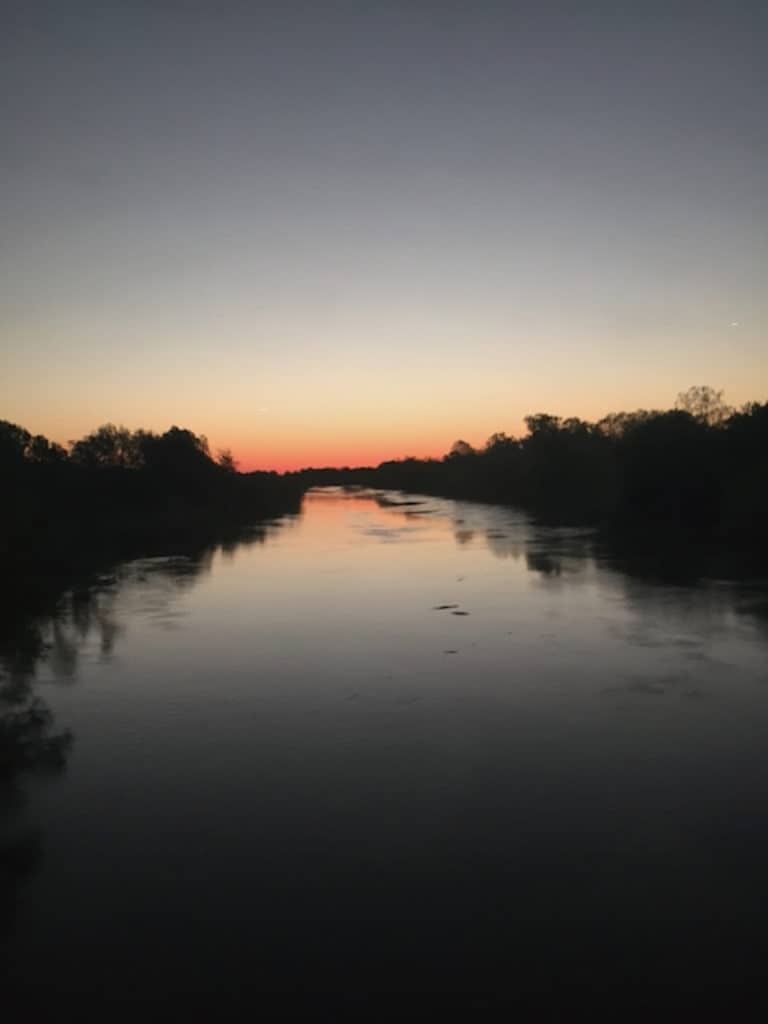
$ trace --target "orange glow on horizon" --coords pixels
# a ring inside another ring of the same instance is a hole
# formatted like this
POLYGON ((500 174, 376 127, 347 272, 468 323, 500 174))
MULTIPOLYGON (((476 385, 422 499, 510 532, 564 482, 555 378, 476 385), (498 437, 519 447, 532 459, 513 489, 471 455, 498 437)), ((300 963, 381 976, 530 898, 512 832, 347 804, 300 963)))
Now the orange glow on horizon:
POLYGON ((425 450, 414 446, 402 451, 397 451, 397 445, 393 444, 386 447, 380 445, 337 447, 320 447, 298 450, 266 452, 264 448, 257 451, 245 446, 241 450, 233 449, 238 468, 242 472, 273 470, 279 472, 289 472, 305 469, 374 467, 385 461, 413 456, 419 458, 442 458, 450 448, 451 442, 443 448, 435 447, 425 450))
POLYGON ((309 439, 284 436, 273 441, 255 442, 251 439, 231 445, 210 444, 213 453, 220 447, 230 447, 241 472, 270 470, 289 472, 303 469, 375 467, 383 462, 411 457, 422 459, 442 459, 450 450, 455 441, 462 439, 480 449, 493 433, 503 431, 520 438, 527 432, 523 420, 511 425, 498 425, 494 428, 482 430, 463 430, 443 423, 418 430, 400 428, 389 437, 383 436, 381 431, 368 431, 367 438, 361 429, 356 439, 345 432, 335 430, 332 436, 322 436, 309 439))
MULTIPOLYGON (((127 401, 120 402, 111 416, 105 402, 72 410, 69 403, 29 416, 18 391, 7 405, 4 418, 67 447, 71 439, 81 438, 108 421, 132 430, 147 429, 162 434, 174 424, 208 438, 212 457, 229 448, 241 472, 260 471, 290 472, 308 468, 374 467, 383 462, 409 457, 442 459, 460 438, 480 450, 494 433, 501 432, 520 439, 528 433, 523 416, 545 412, 566 419, 572 416, 595 423, 611 412, 673 408, 677 393, 686 389, 685 377, 678 381, 664 383, 664 389, 639 387, 612 395, 607 387, 568 395, 558 389, 533 388, 521 395, 504 391, 440 394, 432 392, 409 404, 403 399, 396 408, 386 407, 372 395, 368 403, 359 394, 352 403, 340 400, 319 407, 294 399, 289 405, 271 412, 239 408, 235 403, 225 409, 213 407, 205 394, 176 408, 159 401, 143 410, 137 397, 135 407, 127 401)), ((725 400, 736 408, 748 400, 765 401, 765 385, 759 374, 725 391, 725 400)))

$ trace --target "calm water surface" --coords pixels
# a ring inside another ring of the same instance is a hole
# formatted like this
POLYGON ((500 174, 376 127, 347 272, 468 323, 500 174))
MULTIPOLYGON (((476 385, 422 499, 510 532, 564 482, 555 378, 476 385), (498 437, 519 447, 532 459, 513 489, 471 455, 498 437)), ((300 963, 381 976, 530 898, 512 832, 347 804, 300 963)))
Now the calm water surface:
POLYGON ((28 672, 36 692, 75 739, 63 775, 25 783, 12 827, 37 830, 42 853, 20 885, 6 927, 8 981, 39 1001, 178 1006, 185 997, 225 1004, 271 991, 365 1001, 412 996, 468 998, 474 1005, 583 992, 651 1000, 657 992, 728 997, 762 976, 767 855, 768 631, 759 591, 718 580, 686 587, 642 582, 595 555, 589 533, 534 527, 516 511, 474 504, 359 495, 320 490, 307 496, 303 512, 228 550, 128 563, 66 602, 61 618, 35 623, 49 646, 28 672))

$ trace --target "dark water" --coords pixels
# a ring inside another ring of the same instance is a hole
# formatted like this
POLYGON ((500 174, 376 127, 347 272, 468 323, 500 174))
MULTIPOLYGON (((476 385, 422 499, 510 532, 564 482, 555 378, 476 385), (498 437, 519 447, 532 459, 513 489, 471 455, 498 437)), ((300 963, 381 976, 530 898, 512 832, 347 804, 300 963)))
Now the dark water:
POLYGON ((763 589, 720 580, 677 586, 638 580, 597 556, 589 533, 535 528, 516 511, 430 499, 421 504, 388 505, 369 497, 320 492, 308 496, 302 516, 270 527, 248 544, 181 557, 133 562, 64 600, 60 615, 27 623, 25 655, 5 644, 4 684, 37 696, 53 714, 49 733, 72 732, 64 770, 40 778, 22 775, 5 787, 6 872, 3 904, 5 990, 47 1011, 76 1007, 233 1008, 279 994, 284 1007, 305 999, 314 1008, 563 1005, 607 999, 617 1010, 700 999, 732 1006, 755 995, 764 973, 768 845, 768 632, 763 589))

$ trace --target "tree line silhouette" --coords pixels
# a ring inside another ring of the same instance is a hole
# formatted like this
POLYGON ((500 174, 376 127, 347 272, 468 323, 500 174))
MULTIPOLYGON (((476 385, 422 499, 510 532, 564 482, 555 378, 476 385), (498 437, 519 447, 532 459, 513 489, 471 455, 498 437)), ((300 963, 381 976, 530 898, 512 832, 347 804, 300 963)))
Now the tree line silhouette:
POLYGON ((0 421, 0 475, 6 492, 0 507, 0 566, 18 581, 34 584, 35 573, 79 570, 106 558, 134 556, 218 538, 256 520, 298 510, 305 485, 298 477, 270 472, 240 473, 228 449, 212 455, 206 438, 175 426, 161 434, 106 424, 65 448, 8 421, 0 421))
POLYGON ((528 416, 523 438, 495 432, 481 449, 459 439, 443 458, 387 460, 376 467, 308 469, 297 473, 239 472, 229 449, 213 455, 205 438, 175 426, 161 434, 106 424, 65 448, 8 421, 0 421, 0 473, 6 495, 0 506, 0 568, 31 580, 40 565, 47 571, 82 569, 85 557, 126 557, 214 538, 262 518, 297 511, 307 487, 325 484, 353 484, 518 505, 544 522, 599 526, 610 531, 633 530, 657 536, 660 529, 725 542, 762 542, 768 515, 768 403, 751 402, 736 411, 725 404, 721 392, 701 385, 680 394, 674 409, 612 413, 596 422, 541 413, 528 416))
POLYGON ((459 439, 442 459, 405 458, 381 463, 378 467, 362 470, 307 470, 304 474, 309 483, 355 483, 451 497, 514 504, 525 508, 543 522, 604 527, 609 530, 644 529, 684 532, 688 536, 730 541, 762 539, 768 517, 768 403, 751 402, 736 411, 724 404, 722 392, 700 385, 680 394, 674 409, 612 413, 596 422, 541 413, 526 417, 527 434, 520 438, 495 432, 481 449, 459 439))

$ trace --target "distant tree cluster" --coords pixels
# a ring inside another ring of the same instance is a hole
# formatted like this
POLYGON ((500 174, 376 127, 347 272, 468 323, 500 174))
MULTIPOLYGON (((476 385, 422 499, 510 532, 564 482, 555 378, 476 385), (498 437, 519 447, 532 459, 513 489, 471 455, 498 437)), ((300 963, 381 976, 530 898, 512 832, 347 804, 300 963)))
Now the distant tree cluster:
POLYGON ((206 437, 175 426, 160 435, 144 430, 133 431, 107 423, 82 439, 70 443, 70 458, 78 464, 94 468, 146 469, 165 471, 171 468, 175 471, 181 468, 189 472, 200 471, 215 461, 223 468, 233 472, 237 467, 229 449, 219 452, 216 461, 212 458, 206 437))
POLYGON ((0 469, 6 471, 27 462, 50 464, 59 463, 67 459, 67 451, 60 445, 51 442, 42 435, 33 435, 25 429, 8 421, 0 420, 0 469))
POLYGON ((27 429, 0 419, 0 471, 7 472, 26 464, 60 465, 67 462, 88 469, 107 469, 146 470, 188 475, 207 471, 216 466, 230 472, 236 472, 237 464, 229 448, 219 450, 214 460, 206 437, 175 425, 162 434, 140 429, 135 431, 109 423, 101 426, 81 439, 69 442, 68 449, 40 435, 32 435, 27 429))
POLYGON ((32 561, 82 561, 84 551, 138 551, 151 544, 209 535, 217 530, 297 508, 304 486, 298 478, 270 473, 239 473, 232 453, 227 448, 212 456, 207 439, 177 425, 162 433, 107 424, 64 447, 8 421, 0 421, 0 474, 5 486, 5 499, 0 506, 0 567, 25 567, 32 561))

